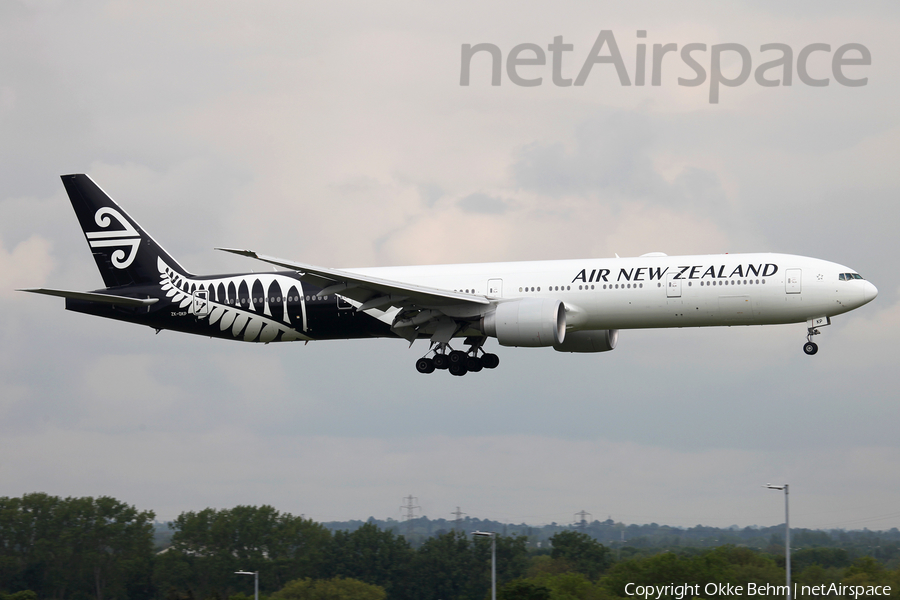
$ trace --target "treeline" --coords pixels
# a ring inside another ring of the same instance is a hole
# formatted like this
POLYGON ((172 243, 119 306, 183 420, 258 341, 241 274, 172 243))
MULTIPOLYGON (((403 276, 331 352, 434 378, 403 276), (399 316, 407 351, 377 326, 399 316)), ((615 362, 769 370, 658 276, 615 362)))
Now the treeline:
MULTIPOLYGON (((526 536, 530 546, 536 548, 546 545, 551 537, 559 532, 573 529, 584 533, 625 556, 686 548, 707 548, 730 544, 749 547, 776 553, 778 545, 783 549, 784 525, 719 528, 699 525, 692 527, 677 527, 655 524, 625 524, 611 519, 573 524, 550 524, 539 526, 524 524, 512 524, 469 517, 458 520, 419 518, 401 522, 393 519, 379 520, 372 518, 365 522, 374 523, 380 528, 394 531, 403 535, 414 547, 437 534, 454 530, 470 533, 474 531, 495 531, 505 536, 526 536)), ((793 547, 824 547, 845 549, 852 558, 869 554, 886 561, 900 559, 900 530, 893 528, 887 531, 853 530, 816 530, 792 528, 791 534, 793 547)), ((323 522, 329 530, 352 530, 362 525, 364 520, 323 522)))
MULTIPOLYGON (((259 572, 260 596, 273 600, 485 600, 490 594, 491 542, 460 531, 437 532, 414 547, 397 531, 366 522, 351 530, 330 530, 321 524, 264 506, 185 512, 170 524, 171 540, 165 549, 153 548, 153 512, 139 510, 111 498, 63 498, 31 493, 21 498, 0 498, 0 600, 88 600, 245 600, 253 594, 253 577, 235 572, 259 572)), ((627 583, 701 585, 701 597, 716 597, 702 587, 708 584, 783 585, 785 578, 783 555, 733 545, 621 556, 583 531, 563 530, 555 533, 537 549, 526 535, 497 535, 496 545, 499 600, 613 600, 626 597, 627 583)), ((891 597, 900 598, 900 570, 895 561, 878 561, 870 556, 855 558, 843 548, 803 548, 792 554, 794 580, 801 584, 891 585, 891 597)))

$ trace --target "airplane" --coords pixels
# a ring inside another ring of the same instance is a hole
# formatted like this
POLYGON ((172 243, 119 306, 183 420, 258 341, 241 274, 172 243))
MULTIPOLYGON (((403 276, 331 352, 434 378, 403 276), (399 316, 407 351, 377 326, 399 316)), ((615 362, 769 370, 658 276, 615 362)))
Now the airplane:
POLYGON ((84 173, 61 177, 106 287, 88 292, 40 288, 19 290, 65 298, 67 310, 149 326, 157 331, 170 330, 213 337, 261 343, 366 338, 423 339, 430 341, 429 349, 415 364, 421 374, 444 369, 457 376, 498 367, 500 358, 483 347, 489 337, 508 347, 550 347, 559 352, 586 353, 612 351, 616 346, 620 329, 726 326, 807 323, 806 355, 815 355, 819 348, 812 338, 836 316, 863 306, 877 296, 877 288, 852 269, 820 259, 771 253, 670 256, 656 252, 636 257, 339 269, 315 266, 262 255, 250 250, 216 248, 281 267, 280 271, 197 276, 188 272, 84 173), (467 350, 450 346, 460 339, 467 350))

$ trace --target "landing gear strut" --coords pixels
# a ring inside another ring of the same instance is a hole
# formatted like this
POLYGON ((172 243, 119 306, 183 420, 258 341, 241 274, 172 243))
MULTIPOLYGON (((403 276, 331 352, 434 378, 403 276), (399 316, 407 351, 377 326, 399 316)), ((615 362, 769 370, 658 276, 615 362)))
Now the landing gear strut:
POLYGON ((803 346, 803 351, 808 355, 813 355, 817 353, 818 349, 818 345, 812 341, 812 336, 817 335, 821 333, 818 329, 811 327, 808 330, 807 342, 803 346))
POLYGON ((448 343, 433 343, 428 353, 416 361, 416 368, 418 372, 428 374, 437 369, 442 370, 448 370, 453 376, 462 376, 469 372, 478 372, 484 369, 493 369, 499 365, 499 357, 495 354, 484 352, 482 346, 486 338, 482 337, 468 337, 464 343, 470 346, 467 351, 457 350, 452 350, 448 343), (427 356, 433 352, 432 359, 427 356))

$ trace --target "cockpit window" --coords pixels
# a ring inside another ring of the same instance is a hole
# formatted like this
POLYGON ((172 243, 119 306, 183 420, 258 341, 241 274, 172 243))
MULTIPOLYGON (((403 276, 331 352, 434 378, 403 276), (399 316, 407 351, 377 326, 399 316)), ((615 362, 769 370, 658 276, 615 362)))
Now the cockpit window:
POLYGON ((839 281, 848 281, 856 279, 857 280, 863 280, 864 278, 860 275, 856 273, 843 273, 839 275, 839 281))

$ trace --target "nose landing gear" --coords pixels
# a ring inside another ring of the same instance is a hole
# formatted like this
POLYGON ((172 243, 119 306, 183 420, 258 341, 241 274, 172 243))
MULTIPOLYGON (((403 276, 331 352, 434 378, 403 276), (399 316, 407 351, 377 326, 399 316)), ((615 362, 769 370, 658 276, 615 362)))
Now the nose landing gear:
POLYGON ((807 342, 803 346, 803 351, 808 355, 815 355, 818 351, 818 345, 812 341, 812 336, 817 335, 821 333, 818 329, 811 327, 808 330, 807 342))
POLYGON ((815 355, 818 351, 818 345, 812 341, 813 336, 821 334, 819 327, 823 327, 831 324, 831 320, 829 316, 821 316, 812 318, 807 321, 808 332, 807 341, 803 346, 804 353, 808 355, 815 355))

